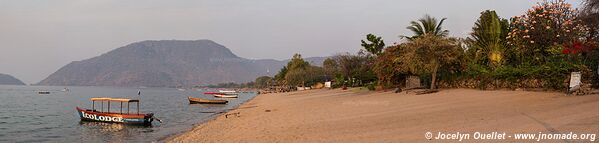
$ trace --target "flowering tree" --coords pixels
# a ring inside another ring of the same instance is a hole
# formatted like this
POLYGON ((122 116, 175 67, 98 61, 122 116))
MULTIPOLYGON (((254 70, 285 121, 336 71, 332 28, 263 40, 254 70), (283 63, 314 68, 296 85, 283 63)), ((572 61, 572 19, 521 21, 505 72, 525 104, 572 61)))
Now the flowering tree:
POLYGON ((547 2, 547 1, 540 3, 528 10, 525 15, 520 16, 516 16, 512 18, 511 26, 512 30, 508 34, 507 39, 509 44, 520 51, 520 57, 529 62, 536 64, 542 64, 550 57, 561 52, 564 47, 560 45, 571 44, 585 36, 587 29, 577 17, 577 10, 572 8, 571 4, 565 3, 564 0, 558 0, 560 1, 547 2))

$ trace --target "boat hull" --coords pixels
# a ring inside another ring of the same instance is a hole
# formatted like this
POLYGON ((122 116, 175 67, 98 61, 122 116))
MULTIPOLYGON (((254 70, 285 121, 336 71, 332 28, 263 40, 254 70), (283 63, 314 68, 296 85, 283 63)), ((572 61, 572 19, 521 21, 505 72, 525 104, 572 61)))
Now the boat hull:
POLYGON ((229 95, 237 95, 240 93, 234 92, 204 92, 204 94, 211 95, 216 95, 220 94, 229 95))
POLYGON ((87 109, 85 109, 77 107, 77 110, 80 117, 82 121, 106 122, 117 123, 129 124, 150 125, 153 120, 153 115, 152 113, 146 114, 138 114, 114 113, 98 112, 87 109))
POLYGON ((220 98, 238 98, 238 96, 236 95, 231 95, 219 94, 215 94, 212 96, 220 98))
POLYGON ((38 94, 50 94, 50 92, 48 91, 42 91, 38 92, 38 94))
POLYGON ((192 104, 227 104, 228 102, 229 101, 223 100, 210 100, 198 98, 188 97, 188 99, 191 105, 192 104))
POLYGON ((240 92, 234 91, 220 90, 219 89, 219 93, 227 95, 238 95, 239 93, 240 92))

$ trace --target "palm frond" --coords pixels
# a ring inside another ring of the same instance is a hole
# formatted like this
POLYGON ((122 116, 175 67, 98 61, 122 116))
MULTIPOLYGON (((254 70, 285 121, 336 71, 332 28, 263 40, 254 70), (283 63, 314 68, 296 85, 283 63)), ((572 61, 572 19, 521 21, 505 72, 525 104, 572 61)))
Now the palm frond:
POLYGON ((436 32, 435 35, 444 37, 448 35, 449 31, 447 30, 442 30, 442 25, 447 18, 442 18, 438 24, 437 25, 435 31, 436 32))
POLYGON ((410 40, 420 37, 427 34, 444 37, 448 35, 449 31, 447 30, 443 30, 442 25, 446 18, 440 19, 442 20, 437 23, 437 19, 428 15, 424 15, 424 16, 416 21, 412 21, 410 22, 410 26, 407 27, 408 30, 412 31, 414 35, 412 36, 400 36, 400 37, 409 39, 410 40))

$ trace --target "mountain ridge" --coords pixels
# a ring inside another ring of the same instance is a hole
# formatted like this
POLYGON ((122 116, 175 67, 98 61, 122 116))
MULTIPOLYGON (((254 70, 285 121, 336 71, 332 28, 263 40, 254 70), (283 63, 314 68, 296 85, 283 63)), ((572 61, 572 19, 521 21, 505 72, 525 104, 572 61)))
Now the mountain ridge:
MULTIPOLYGON (((132 43, 105 53, 98 56, 83 60, 78 61, 74 61, 64 66, 41 81, 36 85, 44 85, 67 86, 71 85, 82 86, 137 86, 160 87, 189 86, 213 84, 231 82, 239 83, 252 81, 257 77, 266 75, 273 76, 288 62, 271 59, 248 59, 237 56, 229 49, 222 45, 210 40, 202 39, 204 40, 149 40, 132 43)), ((324 59, 318 57, 313 59, 321 64, 324 59)))
POLYGON ((11 75, 5 74, 0 73, 0 85, 27 85, 20 80, 11 75))

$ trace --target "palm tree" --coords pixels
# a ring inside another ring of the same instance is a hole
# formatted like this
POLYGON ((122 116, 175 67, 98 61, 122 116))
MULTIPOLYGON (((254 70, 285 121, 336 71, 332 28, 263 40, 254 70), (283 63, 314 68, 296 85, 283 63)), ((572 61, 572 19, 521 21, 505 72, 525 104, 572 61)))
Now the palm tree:
POLYGON ((449 32, 448 30, 444 30, 442 29, 442 25, 446 18, 442 18, 438 23, 436 18, 430 16, 430 15, 426 15, 422 18, 421 18, 417 21, 411 21, 409 26, 406 28, 408 29, 414 33, 414 35, 412 36, 399 36, 405 38, 406 38, 411 41, 412 40, 421 37, 426 34, 443 37, 447 36, 449 32))
POLYGON ((471 47, 469 48, 469 52, 473 53, 476 62, 480 62, 482 64, 489 65, 494 68, 499 66, 501 64, 503 57, 503 52, 505 49, 505 38, 507 34, 509 24, 507 20, 499 18, 495 11, 490 10, 482 11, 480 18, 476 21, 475 25, 472 29, 471 38, 468 38, 471 43, 471 47))

